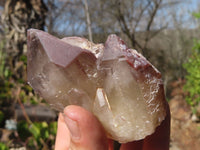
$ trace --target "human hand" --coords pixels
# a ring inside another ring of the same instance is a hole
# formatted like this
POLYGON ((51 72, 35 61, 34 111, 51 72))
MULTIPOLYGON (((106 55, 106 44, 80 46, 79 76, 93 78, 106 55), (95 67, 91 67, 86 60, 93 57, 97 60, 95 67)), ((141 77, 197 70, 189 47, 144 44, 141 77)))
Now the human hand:
MULTIPOLYGON (((113 141, 108 139, 104 130, 100 123, 94 115, 83 108, 78 106, 71 105, 66 107, 63 114, 59 113, 58 123, 57 138, 56 136, 55 150, 113 150, 113 141)), ((169 150, 170 127, 170 113, 168 107, 167 111, 167 115, 165 119, 152 135, 147 136, 145 139, 139 141, 135 141, 127 143, 121 145, 120 150, 169 150)))

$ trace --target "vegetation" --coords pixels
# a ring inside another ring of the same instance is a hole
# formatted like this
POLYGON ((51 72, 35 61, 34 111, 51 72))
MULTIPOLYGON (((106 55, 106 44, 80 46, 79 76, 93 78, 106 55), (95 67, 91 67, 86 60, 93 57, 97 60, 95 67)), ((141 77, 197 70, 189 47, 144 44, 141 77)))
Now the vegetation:
POLYGON ((26 41, 26 30, 31 27, 40 29, 44 29, 44 23, 47 9, 45 4, 40 0, 36 2, 23 0, 18 1, 6 0, 5 3, 0 3, 5 5, 3 14, 1 14, 0 29, 3 29, 0 36, 0 131, 2 135, 6 131, 8 135, 7 139, 2 139, 4 143, 0 143, 0 150, 6 150, 13 147, 25 147, 28 149, 34 149, 38 150, 43 149, 45 150, 54 149, 54 144, 57 126, 57 122, 52 122, 48 123, 44 120, 43 122, 34 122, 30 119, 25 110, 24 105, 36 105, 40 103, 42 99, 34 95, 32 88, 26 83, 26 67, 27 63, 26 52, 27 48, 26 41), (16 121, 16 129, 8 130, 10 129, 2 130, 6 125, 6 121, 11 120, 16 120, 15 115, 15 108, 18 104, 24 115, 25 121, 16 121))
POLYGON ((1 142, 0 143, 0 149, 3 150, 9 150, 8 146, 5 144, 1 142))
MULTIPOLYGON (((194 45, 192 49, 192 53, 187 63, 184 64, 184 66, 188 74, 187 74, 185 78, 186 78, 186 83, 184 87, 187 92, 188 90, 189 95, 186 97, 186 101, 191 105, 189 106, 195 107, 199 105, 200 103, 200 40, 195 40, 194 43, 194 45)), ((200 13, 194 13, 194 16, 199 19, 200 19, 200 13)))
POLYGON ((49 124, 46 122, 37 122, 33 123, 30 125, 25 121, 20 121, 17 126, 17 130, 20 136, 20 139, 27 144, 25 146, 29 149, 37 149, 39 150, 43 148, 48 150, 49 149, 53 149, 54 141, 55 143, 55 137, 57 129, 57 122, 52 122, 49 124))
POLYGON ((196 41, 195 42, 192 54, 188 61, 184 66, 188 74, 186 76, 186 81, 185 90, 189 92, 189 94, 186 99, 189 104, 193 107, 199 105, 200 99, 200 40, 196 41))

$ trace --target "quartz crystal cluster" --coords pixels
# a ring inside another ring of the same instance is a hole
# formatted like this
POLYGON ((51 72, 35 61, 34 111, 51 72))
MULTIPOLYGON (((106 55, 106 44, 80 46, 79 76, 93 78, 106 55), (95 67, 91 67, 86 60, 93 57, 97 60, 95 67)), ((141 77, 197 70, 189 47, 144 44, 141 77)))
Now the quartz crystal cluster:
POLYGON ((117 36, 113 34, 109 35, 104 45, 102 44, 95 44, 84 38, 76 37, 68 37, 61 39, 59 39, 45 32, 31 28, 28 32, 28 82, 38 94, 44 98, 52 107, 59 111, 63 111, 64 107, 68 105, 79 105, 90 111, 99 119, 106 131, 109 137, 122 143, 143 139, 154 132, 156 128, 164 119, 166 115, 166 103, 164 95, 163 84, 161 79, 161 75, 154 66, 151 65, 143 56, 133 49, 129 49, 123 41, 117 36))

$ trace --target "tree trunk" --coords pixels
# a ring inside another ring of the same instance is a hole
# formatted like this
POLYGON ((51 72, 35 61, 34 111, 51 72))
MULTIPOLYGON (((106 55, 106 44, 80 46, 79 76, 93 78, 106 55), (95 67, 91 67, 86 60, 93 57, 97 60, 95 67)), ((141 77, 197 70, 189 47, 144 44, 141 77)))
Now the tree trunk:
POLYGON ((7 55, 6 62, 6 64, 10 69, 14 77, 18 79, 23 77, 24 71, 24 63, 26 63, 25 59, 21 56, 25 56, 27 50, 26 41, 26 33, 27 29, 31 28, 44 29, 46 13, 47 12, 47 8, 43 2, 43 0, 6 0, 3 14, 2 16, 2 20, 6 37, 5 51, 7 55))

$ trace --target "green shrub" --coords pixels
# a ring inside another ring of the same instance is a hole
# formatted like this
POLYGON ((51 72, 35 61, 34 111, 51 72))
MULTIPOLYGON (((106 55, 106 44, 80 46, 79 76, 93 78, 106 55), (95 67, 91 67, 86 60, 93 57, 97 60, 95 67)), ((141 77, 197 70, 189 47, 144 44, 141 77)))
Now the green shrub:
POLYGON ((1 142, 0 143, 0 150, 8 150, 10 149, 6 146, 7 145, 1 142))
MULTIPOLYGON (((200 40, 195 40, 194 43, 194 45, 192 49, 192 53, 187 63, 185 65, 184 63, 184 68, 185 68, 187 72, 186 79, 186 83, 184 87, 184 88, 188 93, 188 97, 187 95, 186 100, 191 107, 194 108, 200 103, 200 40)), ((200 13, 193 13, 193 16, 198 19, 200 19, 200 13)))
POLYGON ((184 88, 188 93, 188 97, 187 95, 186 100, 190 106, 194 107, 198 105, 200 101, 200 40, 196 40, 194 43, 193 49, 192 50, 192 54, 187 63, 185 65, 184 63, 184 68, 185 68, 187 72, 186 79, 186 83, 184 87, 184 88))
POLYGON ((40 149, 45 148, 43 147, 48 146, 50 150, 51 148, 51 147, 55 142, 55 138, 57 130, 57 122, 52 122, 48 124, 47 122, 35 122, 30 125, 28 125, 28 123, 24 121, 22 121, 18 123, 17 130, 20 137, 23 141, 27 141, 27 146, 25 147, 29 148, 36 149, 36 147, 40 149), (27 140, 28 138, 28 142, 27 140))

